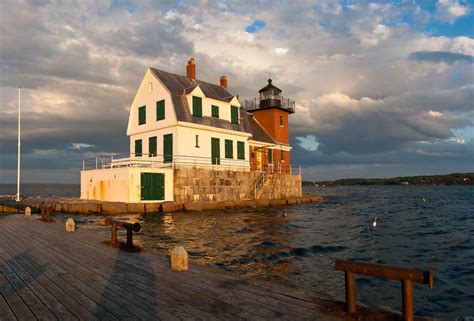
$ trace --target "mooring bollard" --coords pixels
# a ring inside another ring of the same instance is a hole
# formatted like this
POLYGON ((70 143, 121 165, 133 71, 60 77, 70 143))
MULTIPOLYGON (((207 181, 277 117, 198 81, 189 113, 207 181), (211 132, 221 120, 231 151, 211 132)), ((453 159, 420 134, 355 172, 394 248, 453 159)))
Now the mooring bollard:
POLYGON ((138 223, 128 223, 111 219, 106 217, 105 221, 105 225, 111 225, 111 242, 106 242, 112 246, 117 247, 117 246, 121 249, 125 251, 132 252, 139 252, 140 248, 133 245, 133 232, 139 232, 142 226, 138 223), (117 227, 122 227, 126 229, 127 233, 126 244, 122 244, 118 242, 117 235, 117 227))
POLYGON ((66 221, 65 228, 67 232, 74 232, 75 230, 75 222, 72 218, 68 218, 66 221))
POLYGON ((52 216, 53 208, 53 207, 54 206, 43 203, 41 203, 39 207, 40 208, 41 216, 40 220, 44 222, 53 222, 52 216))
POLYGON ((171 269, 174 271, 187 271, 188 269, 188 254, 184 247, 180 246, 176 246, 171 252, 171 269))
POLYGON ((31 216, 31 208, 30 207, 26 207, 25 210, 25 215, 27 216, 31 216))

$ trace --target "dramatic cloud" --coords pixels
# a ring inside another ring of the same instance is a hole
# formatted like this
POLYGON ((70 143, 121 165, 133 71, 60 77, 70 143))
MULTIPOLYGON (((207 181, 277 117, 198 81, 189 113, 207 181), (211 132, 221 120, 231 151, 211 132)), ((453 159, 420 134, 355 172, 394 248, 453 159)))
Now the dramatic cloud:
POLYGON ((174 1, 136 1, 88 2, 12 1, 0 1, 0 17, 4 28, 0 28, 0 182, 15 181, 17 87, 22 86, 23 134, 23 161, 27 180, 77 182, 83 158, 128 152, 129 142, 125 133, 129 106, 148 65, 183 75, 188 57, 196 57, 198 79, 217 83, 222 74, 228 75, 230 92, 239 95, 241 100, 253 98, 270 77, 286 96, 296 101, 296 113, 290 116, 294 164, 305 165, 305 178, 371 176, 400 175, 430 170, 434 173, 474 169, 473 140, 474 98, 473 69, 474 41, 467 30, 462 36, 431 35, 426 28, 440 20, 451 23, 470 17, 472 11, 466 3, 457 1, 440 1, 432 13, 413 2, 376 3, 336 1, 284 1, 277 5, 208 1, 195 1, 190 5, 174 1))

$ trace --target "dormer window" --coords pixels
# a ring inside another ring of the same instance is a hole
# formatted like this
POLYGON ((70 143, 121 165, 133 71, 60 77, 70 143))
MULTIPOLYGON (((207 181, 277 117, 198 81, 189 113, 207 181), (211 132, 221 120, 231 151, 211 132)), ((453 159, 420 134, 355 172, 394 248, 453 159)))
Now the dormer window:
POLYGON ((152 93, 153 91, 153 83, 151 82, 149 82, 149 93, 152 93))
POLYGON ((146 123, 146 106, 143 106, 138 108, 138 125, 142 125, 146 123))
POLYGON ((213 105, 211 107, 211 116, 217 118, 219 118, 219 106, 213 105))
POLYGON ((235 124, 239 124, 239 107, 235 106, 231 106, 231 123, 235 124))
POLYGON ((194 96, 193 95, 192 100, 193 116, 200 117, 202 117, 202 99, 203 98, 194 96))

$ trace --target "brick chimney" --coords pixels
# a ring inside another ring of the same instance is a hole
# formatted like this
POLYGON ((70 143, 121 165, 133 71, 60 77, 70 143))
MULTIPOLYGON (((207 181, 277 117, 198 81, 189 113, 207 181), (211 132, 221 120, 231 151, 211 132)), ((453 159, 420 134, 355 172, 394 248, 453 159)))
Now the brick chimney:
POLYGON ((194 62, 194 58, 190 58, 186 67, 186 74, 187 78, 194 80, 196 79, 196 66, 194 62))
POLYGON ((228 81, 226 76, 224 75, 220 77, 220 86, 227 90, 228 86, 228 81))

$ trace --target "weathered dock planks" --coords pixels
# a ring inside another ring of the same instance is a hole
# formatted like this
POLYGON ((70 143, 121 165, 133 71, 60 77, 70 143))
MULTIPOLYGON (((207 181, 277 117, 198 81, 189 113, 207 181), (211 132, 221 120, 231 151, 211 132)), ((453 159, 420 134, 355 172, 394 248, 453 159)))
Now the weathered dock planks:
MULTIPOLYGON (((2 214, 0 218, 0 320, 294 320, 352 320, 344 315, 341 304, 309 296, 298 290, 243 280, 232 274, 207 266, 201 266, 190 263, 189 271, 180 273, 171 271, 168 258, 164 255, 150 251, 127 253, 102 244, 104 236, 91 230, 80 228, 73 233, 67 233, 62 222, 46 223, 38 222, 38 216, 8 215, 2 214)), ((370 314, 370 320, 396 320, 399 315, 378 313, 370 314)))

